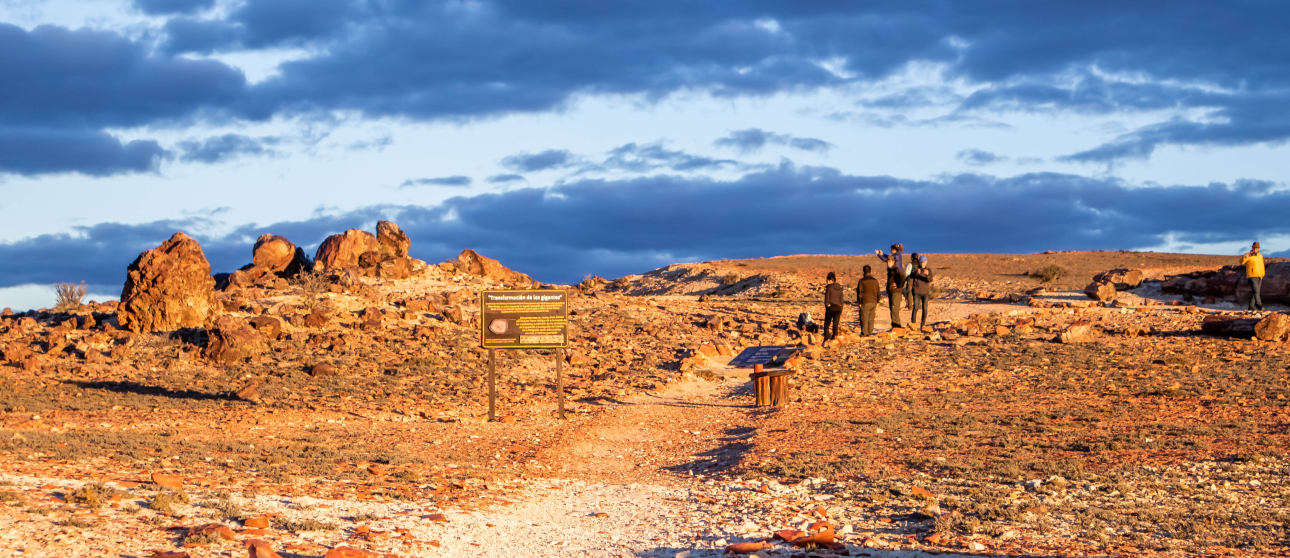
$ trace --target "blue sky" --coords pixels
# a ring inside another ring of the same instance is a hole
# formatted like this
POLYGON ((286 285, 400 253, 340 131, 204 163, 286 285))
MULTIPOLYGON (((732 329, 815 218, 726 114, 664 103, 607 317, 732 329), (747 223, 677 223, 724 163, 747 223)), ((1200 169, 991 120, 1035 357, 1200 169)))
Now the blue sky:
POLYGON ((249 262, 253 238, 270 231, 313 249, 326 235, 391 217, 409 230, 415 257, 441 262, 468 246, 551 283, 639 272, 677 261, 800 253, 861 253, 899 241, 925 252, 1031 252, 1052 249, 1149 249, 1234 254, 1256 238, 1273 252, 1290 249, 1287 139, 1290 135, 1290 5, 1279 2, 794 2, 278 0, 0 0, 0 284, 0 305, 22 308, 49 304, 51 283, 86 281, 97 295, 116 295, 133 256, 183 229, 201 240, 217 272, 249 262))

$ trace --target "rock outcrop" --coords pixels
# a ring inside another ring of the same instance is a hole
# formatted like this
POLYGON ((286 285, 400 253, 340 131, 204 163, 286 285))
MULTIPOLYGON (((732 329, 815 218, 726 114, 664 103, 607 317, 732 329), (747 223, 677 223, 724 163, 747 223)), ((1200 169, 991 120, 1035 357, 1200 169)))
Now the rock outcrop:
MULTIPOLYGON (((1243 304, 1247 301, 1250 295, 1250 287, 1245 279, 1243 266, 1231 265, 1216 271, 1202 271, 1168 277, 1161 285, 1162 291, 1167 294, 1188 295, 1199 298, 1211 296, 1243 304)), ((1261 296, 1264 303, 1290 304, 1290 262, 1273 262, 1266 265, 1266 274, 1262 283, 1261 296)))
POLYGON ((379 252, 384 256, 392 256, 398 258, 402 258, 407 257, 410 249, 410 239, 395 223, 383 220, 378 222, 377 227, 377 238, 379 245, 379 252))
POLYGON ((222 310, 214 291, 215 282, 210 273, 210 265, 197 241, 182 232, 178 232, 158 247, 144 252, 129 265, 118 311, 118 321, 121 327, 136 332, 172 331, 181 328, 202 327, 222 310))
POLYGON ((498 261, 481 255, 471 249, 465 249, 456 259, 453 263, 456 271, 465 274, 498 280, 508 285, 527 287, 533 283, 533 279, 527 275, 506 268, 498 261))
POLYGON ((1104 282, 1112 283, 1116 290, 1123 291, 1133 289, 1140 286, 1145 277, 1144 271, 1135 269, 1115 269, 1099 273, 1093 277, 1093 283, 1104 282))
POLYGON ((1221 337, 1250 338, 1255 336, 1256 327, 1260 320, 1245 318, 1232 318, 1221 315, 1212 314, 1205 317, 1201 324, 1201 332, 1206 335, 1221 337))
POLYGON ((326 269, 341 268, 359 268, 359 259, 364 253, 379 251, 379 245, 376 237, 371 233, 357 229, 350 229, 341 234, 331 235, 318 248, 313 265, 326 269))
POLYGON ((214 361, 226 364, 240 363, 246 359, 265 353, 270 349, 263 336, 244 319, 228 315, 219 317, 209 331, 209 342, 206 348, 206 357, 214 361))

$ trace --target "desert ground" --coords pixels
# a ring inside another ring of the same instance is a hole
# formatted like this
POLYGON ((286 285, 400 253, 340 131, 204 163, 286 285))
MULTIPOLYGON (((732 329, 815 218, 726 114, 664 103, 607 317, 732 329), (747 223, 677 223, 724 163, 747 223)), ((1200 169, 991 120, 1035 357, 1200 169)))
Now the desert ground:
POLYGON ((677 264, 645 274, 562 286, 570 295, 571 342, 564 363, 567 418, 556 417, 555 350, 498 351, 498 420, 487 422, 487 353, 479 348, 478 291, 532 284, 521 274, 471 252, 443 265, 370 260, 336 272, 300 271, 290 278, 254 271, 210 281, 214 305, 201 326, 139 332, 139 307, 109 300, 2 316, 0 331, 0 554, 16 556, 208 557, 479 556, 886 556, 967 555, 1067 556, 1190 555, 1281 556, 1289 553, 1290 358, 1283 305, 1248 314, 1240 297, 1166 292, 1171 276, 1219 271, 1239 258, 1155 253, 929 254, 937 295, 926 327, 892 329, 882 307, 875 337, 857 336, 855 305, 847 307, 844 336, 830 343, 793 325, 802 311, 820 317, 824 273, 835 270, 850 292, 865 264, 880 268, 877 257, 814 255, 677 264), (790 365, 791 402, 781 407, 755 407, 747 370, 728 367, 731 354, 758 345, 804 345, 790 365), (1115 269, 1141 270, 1142 283, 1099 302, 1082 292, 1097 273, 1115 269))

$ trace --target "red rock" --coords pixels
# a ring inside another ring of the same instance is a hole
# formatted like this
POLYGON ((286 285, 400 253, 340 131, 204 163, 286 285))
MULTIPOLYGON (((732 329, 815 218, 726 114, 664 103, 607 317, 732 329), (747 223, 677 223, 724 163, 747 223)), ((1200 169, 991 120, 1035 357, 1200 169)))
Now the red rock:
POLYGON ((163 487, 174 489, 179 489, 184 485, 181 477, 172 475, 168 475, 154 471, 151 475, 151 480, 156 484, 163 487))
POLYGON ((337 547, 328 551, 323 558, 374 558, 376 555, 360 549, 351 547, 337 547))
POLYGON ((185 536, 189 537, 209 532, 214 532, 219 534, 222 539, 227 540, 235 540, 235 536, 230 527, 226 525, 218 523, 210 523, 190 528, 185 536))
POLYGON ((941 534, 937 533, 933 533, 924 538, 924 543, 932 545, 938 545, 942 543, 944 539, 941 534))
POLYGON ((1000 325, 995 327, 995 334, 998 336, 1005 336, 1011 334, 1012 332, 1008 327, 1000 325))
POLYGON ((826 529, 816 534, 797 538, 790 541, 791 545, 799 548, 809 546, 826 546, 834 542, 835 538, 835 532, 831 529, 826 529))
POLYGON ((1071 324, 1065 331, 1060 334, 1059 338, 1061 342, 1069 344, 1090 342, 1096 339, 1096 332, 1091 321, 1084 320, 1080 320, 1071 324))
POLYGON ((724 554, 750 554, 766 548, 771 545, 760 542, 746 542, 728 545, 725 549, 724 554))
POLYGON ((719 356, 719 352, 715 346, 710 344, 705 344, 699 345, 698 352, 699 356, 707 357, 711 358, 719 356))
POLYGON ((189 558, 189 553, 181 551, 152 551, 150 558, 189 558))
POLYGON ((214 361, 228 364, 239 363, 246 359, 265 353, 269 350, 268 346, 263 337, 243 319, 232 316, 222 316, 215 321, 214 327, 208 330, 210 338, 205 351, 205 356, 214 361))
POLYGON ((265 234, 258 238, 253 249, 253 266, 275 273, 285 271, 295 258, 296 246, 286 238, 271 234, 265 234))
POLYGON ((320 245, 317 251, 314 264, 325 269, 338 268, 357 268, 359 264, 359 258, 365 253, 379 250, 379 245, 375 236, 368 232, 356 229, 350 229, 344 233, 330 236, 320 245))
POLYGON ((1096 274, 1093 278, 1093 282, 1106 282, 1112 284, 1117 290, 1122 291, 1133 289, 1139 287, 1146 275, 1140 270, 1134 269, 1114 269, 1096 274))
POLYGON ((198 242, 180 231, 156 248, 144 252, 127 268, 127 276, 117 313, 118 323, 125 329, 136 332, 170 331, 190 327, 202 327, 222 310, 213 290, 215 282, 210 273, 210 265, 198 242))
POLYGON ((248 553, 248 558, 282 558, 280 554, 276 553, 273 549, 270 543, 262 540, 252 539, 244 542, 248 553))
POLYGON ((316 308, 305 317, 304 322, 305 326, 311 328, 322 328, 327 326, 329 322, 327 315, 320 310, 316 308))
POLYGON ((275 533, 272 531, 267 529, 257 528, 251 528, 238 531, 238 534, 242 535, 253 536, 265 536, 272 535, 275 533))
POLYGON ((33 354, 28 345, 22 342, 14 341, 4 347, 0 354, 5 362, 14 363, 20 363, 28 359, 33 354))
POLYGON ((911 493, 917 496, 928 498, 935 498, 934 494, 922 487, 915 486, 911 488, 911 493))
POLYGON ((1110 282, 1103 281, 1092 283, 1085 288, 1084 292, 1089 298, 1103 302, 1107 302, 1114 301, 1118 295, 1116 287, 1110 282))
POLYGON ((448 520, 444 514, 438 513, 430 514, 424 517, 426 519, 430 521, 437 522, 447 522, 448 520))
POLYGON ((245 527, 259 529, 266 529, 269 525, 269 518, 265 516, 246 519, 243 523, 245 527))
POLYGON ((455 267, 463 273, 470 275, 496 279, 510 285, 528 286, 533 283, 532 278, 524 274, 509 269, 501 265, 498 261, 485 257, 470 249, 466 249, 456 258, 455 267))
POLYGON ((1282 313, 1273 313, 1259 321, 1255 326, 1255 336, 1259 339, 1265 341, 1278 341, 1286 338, 1288 330, 1290 330, 1290 317, 1282 313))
POLYGON ((394 280, 398 280, 410 278, 414 273, 414 260, 407 257, 385 257, 374 267, 374 275, 380 278, 394 280))
POLYGON ((262 315, 250 320, 250 325, 265 339, 275 340, 280 338, 282 330, 282 322, 280 319, 266 315, 262 315))
POLYGON ((381 254, 398 258, 407 258, 410 247, 410 239, 396 224, 389 221, 382 220, 377 222, 377 238, 379 245, 379 250, 381 254))
POLYGON ((774 533, 772 538, 784 541, 791 541, 808 535, 805 532, 796 530, 782 530, 774 533))
POLYGON ((313 366, 310 371, 310 374, 315 377, 328 377, 340 375, 340 371, 332 365, 327 363, 320 363, 313 366))

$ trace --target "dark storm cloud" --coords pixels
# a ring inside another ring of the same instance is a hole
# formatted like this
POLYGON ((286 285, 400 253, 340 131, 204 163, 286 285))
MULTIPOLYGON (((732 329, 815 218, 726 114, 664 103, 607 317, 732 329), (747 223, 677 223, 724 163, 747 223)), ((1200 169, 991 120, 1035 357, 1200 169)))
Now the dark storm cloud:
POLYGON ((502 166, 518 172, 534 172, 551 169, 564 168, 574 164, 576 158, 567 150, 560 150, 550 149, 535 154, 521 153, 505 157, 501 162, 502 166))
POLYGON ((270 146, 280 143, 280 138, 270 137, 252 138, 244 135, 234 134, 226 134, 221 136, 211 137, 201 141, 187 141, 178 143, 178 148, 182 153, 178 159, 187 162, 198 162, 210 164, 221 162, 240 156, 255 156, 272 155, 276 153, 270 146))
POLYGON ((737 149, 742 153, 751 153, 761 149, 768 144, 784 145, 797 149, 807 151, 824 152, 834 147, 831 143, 815 138, 804 138, 770 132, 757 128, 750 128, 735 131, 727 136, 714 141, 714 145, 720 147, 728 147, 737 149))
MULTIPOLYGON (((373 229, 377 219, 394 219, 412 238, 412 256, 432 262, 444 261, 469 247, 547 282, 576 282, 587 274, 611 276, 642 272, 671 262, 806 253, 862 254, 898 241, 924 252, 987 252, 1022 253, 1052 250, 1139 248, 1169 242, 1196 243, 1228 242, 1290 234, 1290 227, 1280 214, 1262 208, 1290 206, 1290 192, 1265 182, 1248 181, 1200 186, 1141 186, 1105 179, 1043 172, 999 179, 967 173, 932 182, 845 175, 833 169, 785 165, 730 181, 664 175, 626 180, 582 180, 547 189, 529 188, 450 199, 436 206, 381 206, 267 226, 247 225, 221 237, 198 237, 217 271, 230 271, 250 261, 253 240, 265 232, 281 234, 312 252, 326 236, 351 228, 373 229), (893 238, 888 216, 897 214, 920 225, 904 228, 893 238), (749 221, 756 214, 773 221, 773 226, 749 221)), ((198 226, 197 222, 165 221, 140 225, 103 224, 75 229, 74 235, 48 235, 0 245, 0 260, 24 264, 0 267, 0 286, 82 280, 98 285, 120 285, 125 267, 141 250, 158 244, 179 228, 198 226)))
POLYGON ((187 14, 208 9, 214 6, 214 0, 134 0, 134 6, 141 11, 150 15, 187 14))
POLYGON ((968 165, 975 166, 980 166, 1009 161, 1008 157, 996 155, 995 153, 978 149, 969 149, 960 151, 956 154, 956 158, 968 165))
MULTIPOLYGON (((1010 111, 1100 113, 1176 110, 1180 120, 1136 130, 1104 146, 1091 146, 1067 160, 1097 162, 1148 155, 1161 145, 1239 146, 1290 139, 1290 36, 1283 31, 1290 4, 1260 1, 1123 3, 1099 0, 1071 3, 966 2, 923 0, 865 2, 715 1, 632 2, 495 0, 487 1, 248 0, 217 17, 174 16, 166 22, 159 40, 150 32, 131 38, 115 32, 42 26, 30 31, 0 23, 0 125, 102 131, 106 129, 351 111, 370 117, 455 120, 561 110, 582 95, 622 94, 650 102, 684 90, 731 98, 804 91, 883 78, 921 61, 942 64, 947 78, 981 87, 943 119, 918 120, 932 125, 969 122, 1010 111), (300 47, 310 55, 281 64, 275 76, 251 86, 240 72, 217 61, 178 54, 249 51, 300 47)), ((914 87, 878 100, 885 108, 953 101, 953 95, 914 87)), ((142 9, 201 8, 202 2, 140 0, 142 9)), ((818 151, 826 145, 804 139, 791 147, 818 151)), ((876 115, 877 122, 901 123, 895 115, 876 115)))
POLYGON ((412 187, 427 186, 460 187, 464 187, 468 186, 473 182, 470 177, 462 175, 454 175, 445 177, 410 179, 400 184, 399 189, 412 187))
POLYGON ((75 172, 95 176, 154 171, 168 153, 152 140, 138 140, 123 142, 106 132, 74 130, 13 129, 0 127, 0 175, 7 173, 29 176, 56 173, 75 172))

